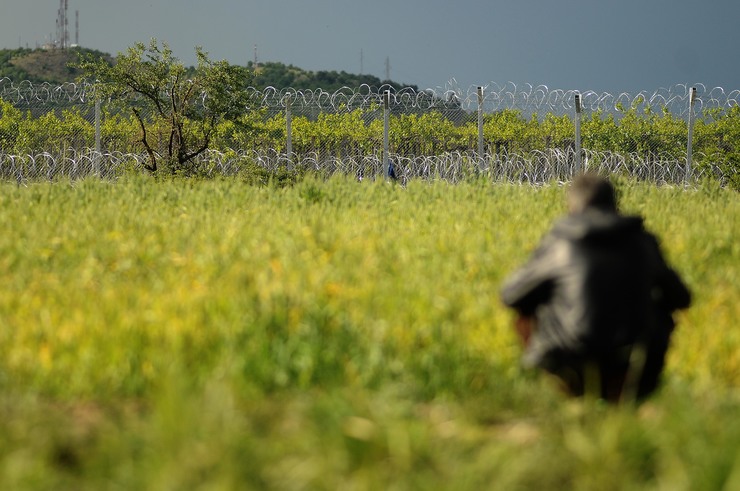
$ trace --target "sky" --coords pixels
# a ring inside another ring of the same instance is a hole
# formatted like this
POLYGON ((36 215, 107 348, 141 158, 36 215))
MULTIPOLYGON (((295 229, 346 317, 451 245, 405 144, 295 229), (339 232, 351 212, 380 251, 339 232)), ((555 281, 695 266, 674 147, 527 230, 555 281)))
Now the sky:
MULTIPOLYGON (((388 60, 391 81, 432 89, 514 84, 544 85, 556 89, 617 93, 651 91, 680 84, 699 84, 731 90, 740 89, 740 0, 424 0, 68 0, 69 41, 76 42, 75 12, 79 12, 79 45, 116 55, 140 40, 147 44, 152 37, 169 44, 175 55, 187 65, 195 65, 195 46, 201 46, 212 59, 243 65, 257 57, 258 62, 281 62, 309 70, 331 70, 370 74, 385 80, 388 60)), ((55 38, 59 0, 0 0, 0 48, 35 47, 55 38)))

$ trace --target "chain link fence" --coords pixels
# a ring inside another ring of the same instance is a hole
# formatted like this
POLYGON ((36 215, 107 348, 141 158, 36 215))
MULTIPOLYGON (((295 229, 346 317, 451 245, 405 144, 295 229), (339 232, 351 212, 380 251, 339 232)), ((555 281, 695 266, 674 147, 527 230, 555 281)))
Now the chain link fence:
MULTIPOLYGON (((622 174, 659 183, 682 183, 709 175, 724 184, 737 177, 740 155, 740 90, 681 85, 650 92, 610 94, 510 84, 420 91, 365 87, 332 92, 265 89, 250 89, 252 102, 239 126, 224 124, 206 152, 193 163, 201 175, 234 175, 256 166, 269 173, 312 169, 326 174, 343 173, 362 179, 393 178, 403 181, 419 178, 440 178, 455 182, 473 175, 503 181, 542 183, 554 180, 567 180, 580 169, 622 174)), ((140 144, 140 129, 129 114, 115 110, 113 105, 95 101, 92 85, 71 83, 55 86, 2 79, 0 83, 0 178, 23 182, 36 179, 81 178, 91 175, 114 178, 129 169, 142 169, 147 158, 140 144)), ((161 135, 160 145, 165 145, 166 135, 161 135)))

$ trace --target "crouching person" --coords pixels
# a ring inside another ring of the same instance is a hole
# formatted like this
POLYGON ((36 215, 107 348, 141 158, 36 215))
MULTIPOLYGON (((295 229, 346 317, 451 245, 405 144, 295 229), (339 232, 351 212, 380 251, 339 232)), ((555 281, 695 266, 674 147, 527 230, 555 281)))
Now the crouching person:
POLYGON ((591 394, 612 402, 643 399, 657 389, 674 325, 673 312, 688 307, 691 300, 689 291, 676 272, 667 265, 655 237, 644 228, 642 218, 618 213, 615 189, 608 180, 594 175, 585 174, 575 178, 568 192, 568 215, 558 221, 544 238, 527 263, 506 281, 501 291, 502 302, 517 312, 516 330, 525 345, 523 366, 541 369, 557 377, 569 394, 576 396, 591 394))

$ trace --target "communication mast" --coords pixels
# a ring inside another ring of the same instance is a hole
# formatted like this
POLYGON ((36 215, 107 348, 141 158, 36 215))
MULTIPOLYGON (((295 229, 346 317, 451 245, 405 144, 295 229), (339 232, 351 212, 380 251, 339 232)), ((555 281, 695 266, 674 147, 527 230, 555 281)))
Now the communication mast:
POLYGON ((68 20, 67 16, 68 4, 68 0, 60 0, 56 24, 57 30, 57 47, 61 49, 66 49, 69 43, 68 20))
POLYGON ((75 10, 75 18, 76 16, 75 23, 75 46, 79 46, 79 10, 75 10))

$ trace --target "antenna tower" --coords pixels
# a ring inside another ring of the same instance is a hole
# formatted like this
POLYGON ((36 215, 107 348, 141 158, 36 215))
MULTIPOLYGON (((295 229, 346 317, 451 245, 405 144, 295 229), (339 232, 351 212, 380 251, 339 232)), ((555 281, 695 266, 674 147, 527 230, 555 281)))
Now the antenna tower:
POLYGON ((75 18, 76 16, 75 23, 75 29, 76 27, 75 36, 75 45, 79 47, 79 10, 75 10, 75 18))
POLYGON ((68 8, 68 0, 60 0, 56 24, 57 30, 57 47, 61 49, 67 49, 69 38, 67 12, 68 8))

